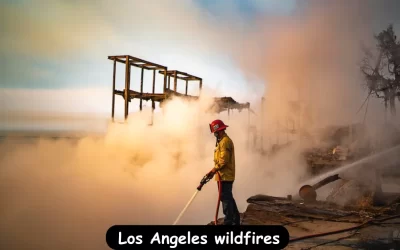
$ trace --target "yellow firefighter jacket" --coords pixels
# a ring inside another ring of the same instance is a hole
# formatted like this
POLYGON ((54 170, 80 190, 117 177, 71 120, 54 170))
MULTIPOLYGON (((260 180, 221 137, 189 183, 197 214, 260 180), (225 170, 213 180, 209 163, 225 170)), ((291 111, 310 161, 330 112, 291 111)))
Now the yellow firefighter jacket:
MULTIPOLYGON (((224 135, 217 145, 214 152, 214 161, 215 165, 214 167, 219 173, 221 177, 221 181, 235 181, 235 158, 234 145, 232 141, 226 133, 224 135)), ((218 173, 215 173, 215 180, 217 181, 219 180, 218 173)))

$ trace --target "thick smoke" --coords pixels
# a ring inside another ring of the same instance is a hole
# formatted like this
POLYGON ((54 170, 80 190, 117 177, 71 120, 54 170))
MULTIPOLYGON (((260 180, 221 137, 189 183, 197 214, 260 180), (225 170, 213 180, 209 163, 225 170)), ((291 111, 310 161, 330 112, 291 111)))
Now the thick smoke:
MULTIPOLYGON (((332 2, 304 1, 299 3, 298 9, 291 17, 271 18, 267 17, 259 20, 254 32, 248 35, 248 42, 243 45, 240 53, 236 54, 242 68, 250 78, 255 75, 265 82, 265 96, 263 125, 264 136, 273 138, 278 141, 276 132, 281 130, 280 137, 285 136, 285 130, 300 130, 302 136, 308 136, 308 142, 319 142, 320 136, 314 134, 324 128, 331 126, 347 126, 351 124, 367 124, 367 133, 361 136, 367 136, 375 143, 381 143, 385 144, 391 135, 382 138, 382 131, 388 131, 388 124, 385 124, 384 109, 381 99, 371 97, 367 104, 362 105, 368 93, 365 87, 365 80, 359 68, 361 61, 365 55, 361 45, 366 45, 373 50, 376 42, 372 36, 379 30, 374 29, 377 25, 386 26, 380 22, 382 16, 378 9, 367 1, 338 1, 332 2), (314 141, 309 138, 313 135, 314 141)), ((391 130, 390 135, 396 130, 391 130)))
POLYGON ((364 92, 361 88, 362 79, 357 64, 362 57, 360 43, 363 38, 371 39, 373 33, 368 33, 368 23, 363 23, 364 19, 355 13, 363 13, 363 8, 354 4, 347 3, 341 5, 336 2, 331 4, 324 2, 323 7, 316 3, 297 13, 291 18, 283 18, 276 22, 267 19, 260 21, 260 32, 254 35, 258 39, 249 39, 249 51, 244 51, 252 56, 242 56, 242 64, 245 71, 261 77, 266 82, 265 99, 266 118, 270 120, 280 119, 282 121, 288 117, 297 121, 299 115, 303 118, 300 125, 306 128, 322 127, 333 124, 350 124, 364 97, 364 92), (290 101, 302 101, 302 114, 290 106, 290 101))
MULTIPOLYGON (((149 126, 151 111, 147 109, 142 112, 132 113, 127 124, 114 123, 110 125, 104 138, 88 137, 77 140, 59 139, 42 139, 29 143, 10 138, 4 140, 1 145, 0 172, 0 182, 2 187, 1 204, 2 202, 1 247, 9 249, 22 249, 26 247, 49 249, 69 249, 73 243, 79 248, 92 249, 101 249, 105 246, 104 235, 108 228, 115 224, 172 224, 195 190, 201 179, 213 166, 213 151, 215 144, 215 139, 209 130, 208 123, 214 119, 221 118, 230 126, 227 132, 235 142, 237 162, 237 179, 234 192, 240 211, 245 212, 247 198, 257 193, 266 193, 284 195, 290 185, 282 185, 283 181, 293 182, 301 172, 292 169, 295 165, 292 159, 281 161, 276 159, 265 169, 267 162, 248 142, 248 113, 244 111, 240 113, 236 111, 227 118, 227 114, 217 115, 205 112, 211 101, 205 95, 201 101, 189 103, 176 99, 167 104, 160 113, 155 113, 153 126, 149 126)), ((217 196, 217 187, 215 181, 211 181, 203 189, 185 215, 181 219, 180 224, 205 224, 214 219, 217 196)))
MULTIPOLYGON (((263 125, 261 129, 268 147, 287 141, 288 134, 292 131, 297 133, 294 137, 297 141, 297 152, 310 147, 318 147, 327 146, 322 141, 339 126, 357 125, 351 135, 339 142, 353 150, 367 148, 378 151, 391 146, 399 142, 396 128, 399 119, 391 117, 391 123, 385 123, 383 103, 372 96, 367 103, 362 106, 368 93, 365 87, 365 80, 359 69, 360 63, 365 55, 362 50, 362 45, 366 45, 373 50, 376 42, 373 38, 377 26, 385 28, 389 23, 381 24, 382 14, 381 9, 367 1, 337 1, 333 2, 303 1, 292 17, 271 18, 267 17, 260 20, 253 33, 249 33, 247 40, 236 55, 244 72, 251 79, 255 75, 265 82, 265 95, 263 125), (362 130, 359 125, 366 125, 362 130)), ((290 157, 298 154, 282 149, 281 154, 290 157)), ((291 168, 303 164, 295 161, 291 168)), ((374 175, 362 180, 368 182, 374 175)))

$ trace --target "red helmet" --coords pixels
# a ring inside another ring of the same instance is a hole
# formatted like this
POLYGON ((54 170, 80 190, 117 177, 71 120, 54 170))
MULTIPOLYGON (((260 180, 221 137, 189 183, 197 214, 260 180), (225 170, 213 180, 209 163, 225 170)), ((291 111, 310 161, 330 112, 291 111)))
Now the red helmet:
POLYGON ((211 133, 214 133, 218 131, 225 130, 228 126, 224 124, 221 120, 214 120, 210 125, 209 123, 211 133))

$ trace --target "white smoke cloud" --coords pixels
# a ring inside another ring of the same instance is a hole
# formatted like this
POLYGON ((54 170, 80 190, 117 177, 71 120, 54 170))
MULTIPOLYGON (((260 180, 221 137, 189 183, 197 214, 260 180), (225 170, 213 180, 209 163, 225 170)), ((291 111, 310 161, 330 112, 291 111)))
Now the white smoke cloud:
MULTIPOLYGON (((9 249, 13 249, 29 243, 32 248, 70 247, 66 242, 74 242, 80 246, 86 240, 85 249, 97 249, 104 244, 104 235, 109 226, 116 224, 171 224, 194 192, 201 179, 213 166, 212 155, 215 139, 209 131, 208 123, 214 119, 221 118, 230 126, 227 132, 235 143, 237 162, 237 180, 234 186, 234 194, 241 212, 246 208, 245 200, 256 192, 283 195, 290 189, 280 185, 282 178, 294 183, 298 177, 304 170, 300 165, 293 170, 297 160, 277 160, 269 161, 253 150, 247 150, 247 112, 236 113, 230 117, 205 113, 204 109, 210 104, 210 98, 204 98, 202 102, 188 103, 178 100, 170 102, 164 109, 164 113, 156 113, 153 126, 148 126, 150 110, 132 114, 127 124, 111 123, 105 137, 97 138, 87 137, 76 141, 63 139, 55 140, 42 139, 29 143, 6 139, 1 143, 0 168, 0 182, 3 190, 8 190, 2 196, 2 204, 8 204, 1 209, 2 224, 1 245, 9 249), (23 241, 15 242, 9 241, 18 235, 24 235, 23 241)), ((217 198, 215 181, 211 181, 203 189, 181 220, 179 224, 205 224, 213 220, 217 198)))

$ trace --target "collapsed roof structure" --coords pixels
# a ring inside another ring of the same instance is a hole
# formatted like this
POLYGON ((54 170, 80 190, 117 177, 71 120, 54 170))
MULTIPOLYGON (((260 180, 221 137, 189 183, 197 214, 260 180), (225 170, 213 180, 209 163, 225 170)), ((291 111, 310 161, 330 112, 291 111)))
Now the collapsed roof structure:
MULTIPOLYGON (((155 102, 159 102, 161 108, 165 101, 169 100, 174 97, 178 97, 189 100, 197 100, 201 94, 203 79, 188 73, 176 70, 168 70, 168 66, 161 65, 128 55, 121 55, 117 56, 108 56, 108 59, 114 61, 113 76, 112 109, 112 118, 114 121, 115 109, 115 95, 121 95, 124 99, 124 116, 126 121, 129 111, 129 103, 133 99, 140 99, 139 109, 142 110, 142 101, 152 101, 152 109, 154 112, 155 106, 155 102), (125 64, 125 88, 122 90, 116 90, 116 64, 117 62, 125 64), (140 91, 131 90, 131 67, 133 66, 141 69, 140 91), (143 93, 143 82, 144 70, 149 70, 153 71, 152 88, 152 93, 143 93), (155 85, 156 71, 163 76, 163 89, 162 93, 155 93, 155 85), (188 95, 188 83, 194 81, 199 83, 199 96, 188 95), (185 93, 179 93, 177 90, 177 79, 184 80, 186 84, 185 89, 185 93), (171 78, 173 78, 173 89, 171 89, 171 78)), ((250 108, 250 103, 240 103, 236 101, 231 97, 215 97, 213 103, 207 111, 219 113, 225 111, 229 111, 233 109, 241 111, 245 109, 255 114, 250 108)))

